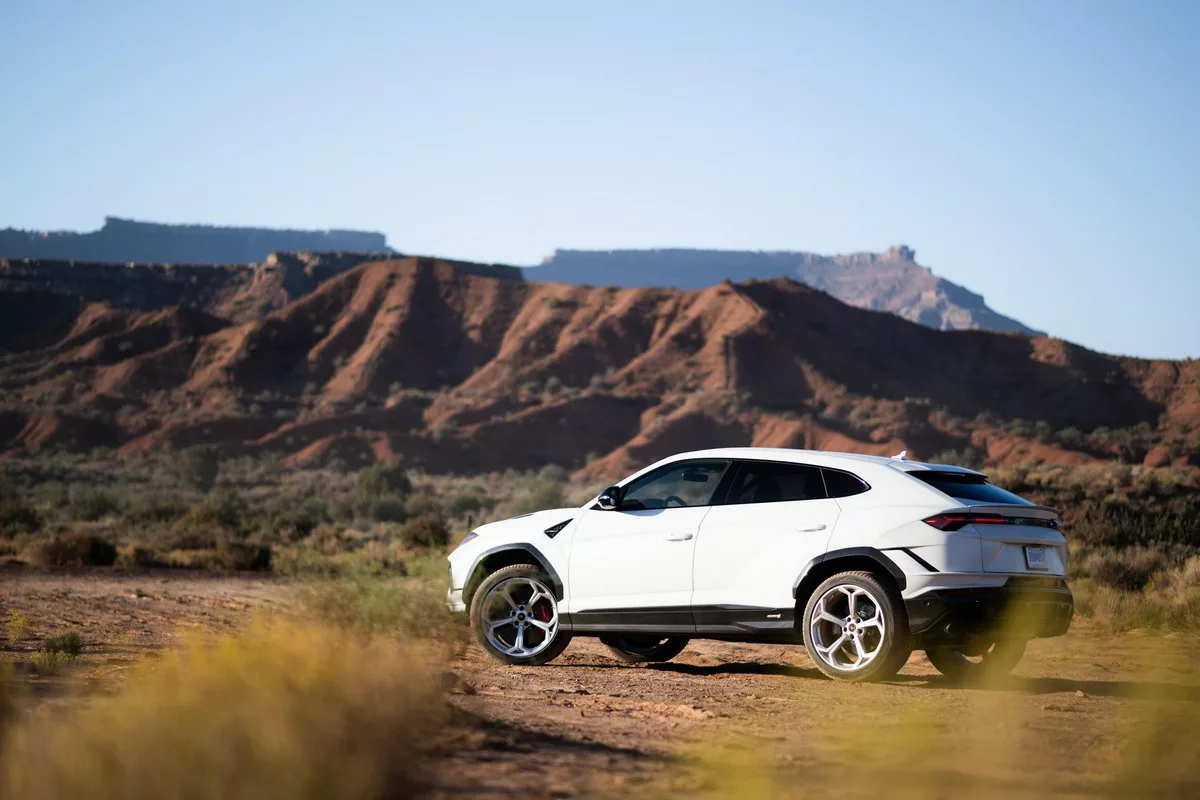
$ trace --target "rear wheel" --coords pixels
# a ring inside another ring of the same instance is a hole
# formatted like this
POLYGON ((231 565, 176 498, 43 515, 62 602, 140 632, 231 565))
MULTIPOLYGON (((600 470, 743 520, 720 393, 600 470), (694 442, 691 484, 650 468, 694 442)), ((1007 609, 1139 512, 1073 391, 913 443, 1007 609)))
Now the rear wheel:
POLYGON ((478 641, 492 658, 509 665, 541 665, 560 655, 570 642, 571 635, 560 630, 557 602, 548 577, 540 567, 528 563, 501 568, 487 576, 476 591, 471 604, 470 619, 472 629, 478 641))
POLYGON ((1009 674, 1022 658, 1026 647, 1026 641, 1018 639, 1007 639, 971 648, 940 648, 927 650, 926 655, 937 670, 952 680, 967 681, 999 677, 1009 674))
POLYGON ((905 611, 898 590, 869 572, 854 571, 835 575, 818 586, 807 602, 803 616, 805 643, 810 656, 820 671, 830 678, 847 681, 885 680, 895 675, 911 655, 912 645, 905 611))
POLYGON ((619 635, 601 636, 601 642, 619 659, 629 663, 662 662, 670 660, 679 654, 689 643, 689 639, 655 636, 619 635))

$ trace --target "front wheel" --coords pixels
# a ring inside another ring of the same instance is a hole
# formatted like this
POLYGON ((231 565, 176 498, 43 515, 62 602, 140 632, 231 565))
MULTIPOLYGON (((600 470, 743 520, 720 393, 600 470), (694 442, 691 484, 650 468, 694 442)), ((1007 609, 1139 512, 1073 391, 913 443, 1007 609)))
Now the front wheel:
POLYGON ((488 575, 476 591, 471 603, 470 618, 471 627, 478 641, 492 658, 508 665, 542 665, 559 656, 571 641, 571 634, 560 630, 557 603, 548 578, 540 567, 529 564, 520 564, 502 568, 488 575))
POLYGON ((1006 639, 992 643, 985 647, 974 648, 968 652, 959 648, 940 648, 926 650, 926 654, 933 666, 946 677, 958 681, 969 681, 1006 676, 1019 662, 1025 653, 1026 641, 1018 639, 1006 639))
POLYGON ((835 575, 818 586, 807 602, 803 616, 804 638, 809 655, 822 673, 831 678, 847 681, 885 680, 895 675, 911 655, 912 643, 906 615, 900 595, 894 586, 867 572, 855 571, 835 575))
POLYGON ((620 660, 630 663, 665 662, 677 656, 689 644, 689 639, 657 636, 614 635, 601 637, 601 642, 620 660))

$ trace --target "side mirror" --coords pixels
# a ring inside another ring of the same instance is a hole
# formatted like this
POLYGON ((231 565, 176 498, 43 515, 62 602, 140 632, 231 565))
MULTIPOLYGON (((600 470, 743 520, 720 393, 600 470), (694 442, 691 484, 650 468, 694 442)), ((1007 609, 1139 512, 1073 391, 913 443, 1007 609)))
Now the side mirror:
POLYGON ((611 486, 603 491, 597 499, 597 503, 600 508, 604 510, 615 510, 620 506, 623 494, 621 487, 617 486, 611 486))

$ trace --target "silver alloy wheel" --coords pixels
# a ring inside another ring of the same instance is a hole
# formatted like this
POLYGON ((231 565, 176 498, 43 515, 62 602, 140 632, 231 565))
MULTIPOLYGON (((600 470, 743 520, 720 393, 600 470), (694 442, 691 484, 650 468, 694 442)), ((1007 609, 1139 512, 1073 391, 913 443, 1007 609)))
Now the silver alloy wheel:
POLYGON ((482 615, 485 636, 489 644, 501 653, 514 658, 529 658, 543 651, 553 642, 558 630, 559 619, 556 600, 551 590, 538 580, 526 577, 515 577, 501 581, 491 588, 484 600, 482 615))
POLYGON ((815 651, 824 662, 835 669, 843 671, 857 671, 872 662, 884 648, 886 625, 880 602, 867 590, 856 585, 842 584, 833 587, 823 594, 816 605, 809 623, 809 635, 815 651))

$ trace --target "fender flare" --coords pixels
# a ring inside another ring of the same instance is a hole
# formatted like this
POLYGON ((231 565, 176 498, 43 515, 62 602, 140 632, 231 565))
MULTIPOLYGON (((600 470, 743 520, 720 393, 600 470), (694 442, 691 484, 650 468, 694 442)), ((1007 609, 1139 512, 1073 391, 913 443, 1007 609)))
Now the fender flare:
POLYGON ((827 552, 810 560, 793 583, 792 593, 793 599, 798 600, 798 590, 812 570, 821 564, 846 558, 866 558, 872 560, 893 578, 901 591, 907 587, 907 577, 903 570, 880 550, 870 547, 852 547, 827 552))
POLYGON ((468 576, 463 586, 465 599, 465 592, 469 587, 482 581, 484 577, 478 572, 484 568, 483 562, 489 557, 503 552, 523 552, 528 554, 549 576, 556 599, 561 601, 564 596, 564 585, 560 577, 547 558, 537 548, 530 544, 517 542, 493 547, 478 554, 474 560, 467 574, 468 576))

